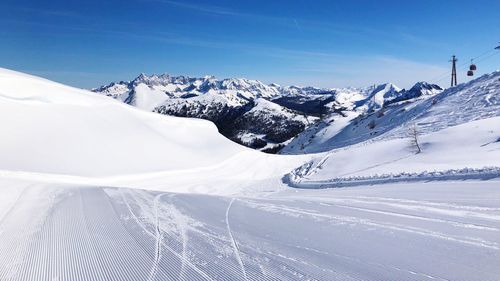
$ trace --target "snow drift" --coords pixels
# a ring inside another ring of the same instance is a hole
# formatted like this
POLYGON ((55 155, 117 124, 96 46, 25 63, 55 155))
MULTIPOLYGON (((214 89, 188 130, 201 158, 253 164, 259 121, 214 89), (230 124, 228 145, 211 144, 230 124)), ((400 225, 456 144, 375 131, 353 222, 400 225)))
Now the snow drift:
POLYGON ((107 97, 99 96, 87 91, 73 88, 43 79, 0 68, 0 122, 2 130, 0 141, 0 169, 7 170, 47 173, 67 174, 83 176, 100 176, 186 169, 214 165, 248 149, 233 143, 219 134, 215 126, 210 121, 164 116, 137 110, 107 97))

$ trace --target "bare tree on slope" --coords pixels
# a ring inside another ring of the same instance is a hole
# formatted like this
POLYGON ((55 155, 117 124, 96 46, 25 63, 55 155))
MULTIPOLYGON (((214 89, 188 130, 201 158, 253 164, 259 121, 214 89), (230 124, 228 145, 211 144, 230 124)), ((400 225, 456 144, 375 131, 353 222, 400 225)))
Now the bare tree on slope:
POLYGON ((421 148, 419 140, 419 137, 420 133, 417 125, 416 124, 412 124, 409 129, 408 134, 408 135, 410 138, 410 145, 416 149, 416 154, 418 154, 422 151, 421 148))

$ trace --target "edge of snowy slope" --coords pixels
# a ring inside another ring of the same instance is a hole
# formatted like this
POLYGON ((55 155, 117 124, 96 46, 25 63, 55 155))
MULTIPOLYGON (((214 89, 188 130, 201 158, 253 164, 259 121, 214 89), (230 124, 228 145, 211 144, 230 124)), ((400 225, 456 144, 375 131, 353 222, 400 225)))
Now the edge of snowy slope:
POLYGON ((416 154, 410 143, 409 138, 403 139, 380 140, 376 142, 366 143, 333 150, 324 157, 320 157, 298 168, 288 175, 288 179, 294 182, 312 182, 325 183, 339 181, 349 181, 359 179, 374 179, 392 177, 406 173, 423 174, 434 171, 443 172, 464 169, 464 168, 479 169, 490 167, 500 167, 500 117, 494 117, 475 121, 419 136, 423 152, 416 154))
POLYGON ((109 98, 40 78, 0 68, 0 121, 3 133, 0 143, 0 169, 6 170, 88 176, 97 176, 151 172, 213 165, 231 157, 237 153, 247 149, 228 140, 218 133, 216 126, 212 123, 204 120, 164 116, 139 110, 109 98))
POLYGON ((206 120, 165 116, 140 110, 112 99, 36 77, 0 68, 0 118, 5 135, 0 141, 0 177, 82 185, 106 185, 186 192, 190 190, 203 193, 222 193, 251 192, 257 189, 275 190, 282 175, 309 160, 311 156, 289 157, 264 154, 233 143, 219 134, 214 124, 206 120), (253 183, 273 181, 271 185, 257 186, 253 183))
POLYGON ((198 167, 187 169, 171 170, 155 172, 108 176, 87 176, 19 171, 0 170, 0 178, 43 183, 60 184, 82 186, 107 186, 153 190, 167 192, 212 194, 219 195, 258 195, 262 193, 275 192, 287 188, 282 182, 281 178, 296 167, 313 160, 316 155, 276 155, 257 152, 250 150, 240 152, 225 160, 212 166, 198 167))

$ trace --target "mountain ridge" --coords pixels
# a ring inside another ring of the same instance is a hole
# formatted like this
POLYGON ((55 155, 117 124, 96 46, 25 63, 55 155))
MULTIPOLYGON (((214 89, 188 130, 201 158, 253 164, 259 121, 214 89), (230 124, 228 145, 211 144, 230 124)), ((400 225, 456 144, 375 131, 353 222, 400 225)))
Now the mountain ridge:
POLYGON ((317 153, 365 142, 373 139, 406 137, 408 128, 413 125, 417 126, 420 132, 425 134, 479 119, 494 117, 500 115, 500 101, 496 94, 500 88, 499 78, 500 72, 496 71, 479 77, 469 82, 445 90, 439 89, 430 84, 419 82, 409 90, 401 90, 401 95, 397 98, 387 101, 383 106, 373 110, 357 111, 343 111, 345 117, 334 112, 316 124, 310 127, 291 141, 280 153, 286 154, 317 153))
POLYGON ((274 83, 266 84, 258 80, 242 78, 232 78, 218 79, 214 76, 194 77, 163 74, 146 75, 142 73, 134 79, 130 81, 113 82, 107 85, 92 89, 93 92, 108 96, 144 110, 168 115, 206 119, 214 122, 223 135, 236 142, 249 147, 267 152, 275 153, 289 143, 294 137, 319 120, 333 112, 341 112, 347 110, 358 112, 375 111, 389 103, 418 97, 424 95, 420 88, 436 90, 430 94, 436 94, 441 87, 420 81, 409 90, 401 89, 390 83, 361 88, 323 88, 308 86, 281 86, 274 83), (260 102, 260 107, 255 108, 259 98, 268 102, 260 102))

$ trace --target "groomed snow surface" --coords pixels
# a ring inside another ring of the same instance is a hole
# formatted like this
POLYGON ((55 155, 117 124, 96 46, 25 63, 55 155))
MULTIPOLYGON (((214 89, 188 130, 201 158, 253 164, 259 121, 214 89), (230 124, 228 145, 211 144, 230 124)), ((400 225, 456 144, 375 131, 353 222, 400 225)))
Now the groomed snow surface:
MULTIPOLYGON (((421 135, 422 152, 416 155, 406 136, 360 143, 321 154, 293 156, 263 154, 237 145, 223 138, 210 122, 162 116, 138 110, 114 100, 31 76, 0 69, 0 156, 0 280, 496 280, 500 274, 500 183, 498 175, 500 164, 500 117, 487 116, 483 119, 421 135), (284 177, 296 185, 317 183, 316 188, 343 180, 352 183, 348 188, 304 189, 292 188, 281 181, 284 177), (423 181, 386 181, 408 175, 423 176, 423 181), (447 177, 464 173, 464 178, 447 177)), ((490 92, 492 99, 499 92, 490 92)))
MULTIPOLYGON (((264 197, 232 197, 197 194, 166 193, 134 189, 68 186, 26 183, 24 187, 17 186, 24 193, 2 219, 0 230, 0 280, 494 280, 500 275, 500 232, 499 181, 404 184, 322 190, 286 190, 264 197)), ((20 183, 2 180, 0 185, 7 186, 20 183)))

